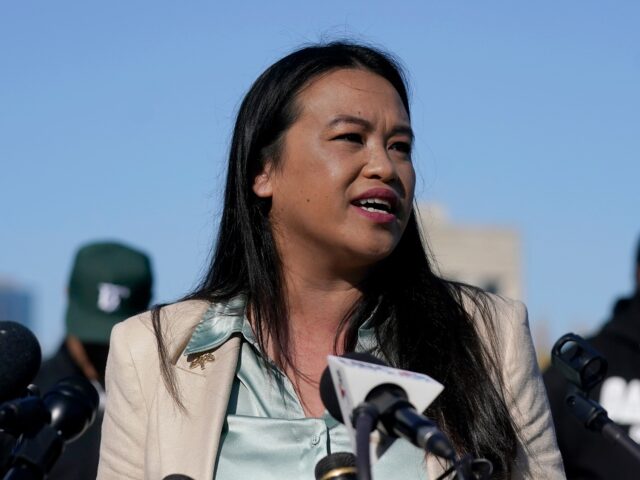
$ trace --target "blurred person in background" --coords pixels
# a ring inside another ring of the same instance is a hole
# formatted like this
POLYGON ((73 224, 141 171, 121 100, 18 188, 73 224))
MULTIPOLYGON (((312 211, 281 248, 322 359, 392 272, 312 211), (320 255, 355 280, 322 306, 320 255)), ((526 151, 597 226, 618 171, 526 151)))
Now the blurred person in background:
MULTIPOLYGON (((603 406, 612 420, 626 428, 628 433, 636 442, 640 441, 640 240, 635 256, 634 273, 635 290, 631 296, 619 299, 615 302, 610 319, 595 336, 586 340, 607 359, 609 365, 607 375, 603 382, 591 392, 590 396, 603 406)), ((619 446, 609 442, 600 434, 588 430, 572 416, 563 402, 567 392, 567 382, 561 374, 551 368, 544 373, 544 380, 547 388, 559 446, 562 455, 568 479, 638 479, 639 464, 619 446)))
POLYGON ((147 309, 152 295, 152 271, 149 257, 140 251, 120 243, 112 242, 97 242, 84 245, 77 251, 67 289, 68 299, 66 314, 66 336, 56 353, 42 364, 41 368, 33 383, 38 386, 42 394, 47 393, 61 378, 78 375, 83 376, 90 380, 99 392, 101 400, 95 421, 80 438, 68 444, 49 474, 48 479, 83 480, 96 478, 98 461, 102 418, 103 417, 104 377, 110 334, 113 326, 124 319, 147 309))

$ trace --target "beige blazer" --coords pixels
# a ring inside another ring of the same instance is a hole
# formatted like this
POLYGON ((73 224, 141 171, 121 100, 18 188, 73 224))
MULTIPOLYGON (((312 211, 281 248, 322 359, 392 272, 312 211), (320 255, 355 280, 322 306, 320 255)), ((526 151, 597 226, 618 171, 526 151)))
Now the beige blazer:
MULTIPOLYGON (((204 301, 187 301, 165 307, 162 312, 162 322, 175 374, 186 411, 180 410, 166 391, 160 374, 156 342, 148 312, 129 319, 113 328, 106 378, 107 405, 103 423, 98 480, 142 479, 159 480, 170 474, 183 474, 198 480, 213 480, 220 435, 224 421, 231 387, 235 374, 241 341, 234 336, 214 352, 215 360, 206 364, 204 369, 191 367, 181 354, 208 306, 204 301)), ((521 303, 496 299, 497 321, 503 355, 503 373, 513 400, 509 402, 510 410, 520 428, 526 448, 520 448, 512 478, 565 479, 561 458, 557 447, 545 392, 536 363, 528 326, 526 310, 521 303)), ((427 461, 428 478, 434 479, 444 470, 434 458, 427 461)), ((313 479, 313 472, 309 472, 309 479, 313 479)))

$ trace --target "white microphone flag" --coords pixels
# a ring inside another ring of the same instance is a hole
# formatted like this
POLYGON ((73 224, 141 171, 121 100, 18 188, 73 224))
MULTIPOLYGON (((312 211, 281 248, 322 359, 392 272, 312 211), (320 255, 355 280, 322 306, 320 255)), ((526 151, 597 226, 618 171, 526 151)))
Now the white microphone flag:
MULTIPOLYGON (((393 384, 401 387, 407 393, 408 399, 418 412, 423 412, 443 390, 444 386, 427 375, 342 357, 330 355, 327 358, 332 380, 344 422, 349 434, 354 452, 356 448, 355 441, 355 429, 351 423, 351 416, 353 409, 363 402, 368 394, 374 387, 384 384, 393 384)), ((377 459, 383 452, 375 444, 385 448, 383 444, 389 443, 384 439, 372 438, 372 460, 377 459)))

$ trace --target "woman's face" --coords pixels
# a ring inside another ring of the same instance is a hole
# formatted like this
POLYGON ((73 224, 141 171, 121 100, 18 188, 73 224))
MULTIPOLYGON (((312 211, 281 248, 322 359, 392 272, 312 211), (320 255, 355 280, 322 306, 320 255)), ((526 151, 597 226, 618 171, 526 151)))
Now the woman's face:
POLYGON ((253 189, 258 196, 271 199, 270 219, 277 245, 284 260, 301 256, 316 262, 326 261, 338 268, 367 267, 384 258, 392 252, 402 235, 411 212, 415 181, 415 175, 411 159, 412 132, 408 115, 396 90, 386 79, 368 71, 357 69, 339 69, 314 79, 297 96, 298 117, 285 134, 279 158, 275 165, 267 159, 265 169, 255 177, 253 189))

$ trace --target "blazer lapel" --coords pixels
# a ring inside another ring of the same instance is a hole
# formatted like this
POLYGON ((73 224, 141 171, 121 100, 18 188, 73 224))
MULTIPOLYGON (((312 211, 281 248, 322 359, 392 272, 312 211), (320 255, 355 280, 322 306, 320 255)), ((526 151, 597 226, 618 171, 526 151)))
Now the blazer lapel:
MULTIPOLYGON (((158 433, 149 435, 156 443, 148 452, 147 459, 157 465, 147 465, 146 470, 154 480, 170 474, 181 474, 190 476, 197 480, 206 480, 213 479, 221 431, 225 421, 229 396, 236 370, 241 341, 238 337, 232 337, 213 352, 213 359, 210 355, 207 360, 191 364, 184 355, 178 357, 174 370, 178 388, 182 395, 184 410, 180 409, 166 392, 157 392, 155 410, 150 428, 158 433), (151 454, 154 450, 158 455, 151 454)), ((159 388, 165 389, 164 385, 160 382, 159 388)))

